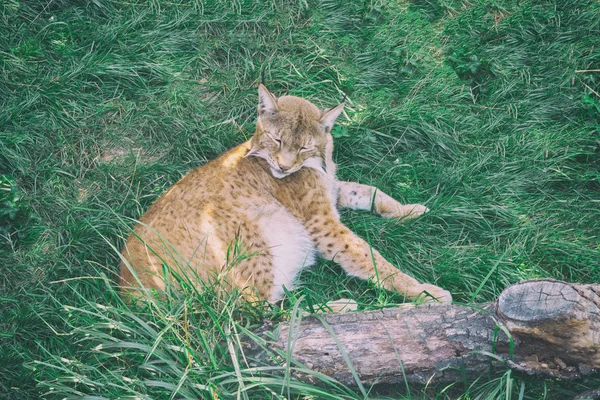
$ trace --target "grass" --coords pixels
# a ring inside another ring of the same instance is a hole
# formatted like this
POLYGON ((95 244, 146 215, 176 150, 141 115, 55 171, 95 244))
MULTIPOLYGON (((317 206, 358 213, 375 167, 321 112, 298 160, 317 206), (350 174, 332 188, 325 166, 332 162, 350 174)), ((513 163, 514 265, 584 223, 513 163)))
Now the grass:
MULTIPOLYGON (((194 291, 140 308, 131 308, 120 301, 113 284, 119 261, 118 251, 134 219, 183 174, 253 135, 258 84, 263 69, 266 84, 274 93, 304 96, 323 106, 334 106, 347 94, 347 114, 334 130, 340 178, 374 185, 402 201, 424 203, 433 211, 404 225, 359 212, 342 212, 342 220, 398 266, 418 278, 448 288, 459 302, 491 301, 508 285, 522 279, 545 277, 585 283, 600 281, 600 6, 594 0, 514 1, 509 0, 313 1, 226 1, 8 0, 0 6, 0 252, 0 397, 8 399, 77 397, 98 398, 356 398, 365 396, 325 378, 320 387, 247 364, 238 338, 243 331, 260 325, 263 318, 286 319, 298 304, 320 304, 339 297, 354 297, 365 310, 400 303, 401 297, 346 276, 336 264, 322 262, 302 274, 303 287, 290 293, 284 310, 253 310, 240 304, 235 295, 220 300, 194 291)), ((509 373, 444 387, 412 388, 404 394, 414 398, 566 398, 600 385, 598 378, 572 383, 538 381, 509 373)))

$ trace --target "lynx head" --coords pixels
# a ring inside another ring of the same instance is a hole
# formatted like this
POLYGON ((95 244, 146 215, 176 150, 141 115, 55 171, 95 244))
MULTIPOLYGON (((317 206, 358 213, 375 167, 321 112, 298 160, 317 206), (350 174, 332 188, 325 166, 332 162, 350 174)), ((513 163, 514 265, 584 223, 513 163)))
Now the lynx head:
POLYGON ((329 110, 320 110, 310 102, 301 98, 293 96, 284 96, 278 99, 261 84, 258 90, 259 94, 258 119, 255 133, 252 139, 252 148, 247 155, 263 158, 269 165, 272 175, 276 178, 283 178, 297 171, 303 167, 313 168, 325 172, 326 158, 331 157, 332 145, 331 129, 336 119, 343 110, 344 102, 329 110))

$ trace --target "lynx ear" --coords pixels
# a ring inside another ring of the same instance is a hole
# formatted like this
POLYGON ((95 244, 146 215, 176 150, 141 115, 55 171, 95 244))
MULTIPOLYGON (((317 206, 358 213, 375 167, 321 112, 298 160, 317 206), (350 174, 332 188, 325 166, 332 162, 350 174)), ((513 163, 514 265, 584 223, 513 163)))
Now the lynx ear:
POLYGON ((343 110, 345 103, 341 102, 338 106, 323 112, 320 121, 325 132, 328 133, 330 132, 336 120, 343 110))
POLYGON ((269 92, 267 88, 261 83, 258 88, 259 98, 258 112, 259 116, 276 114, 277 110, 277 101, 275 96, 269 92))

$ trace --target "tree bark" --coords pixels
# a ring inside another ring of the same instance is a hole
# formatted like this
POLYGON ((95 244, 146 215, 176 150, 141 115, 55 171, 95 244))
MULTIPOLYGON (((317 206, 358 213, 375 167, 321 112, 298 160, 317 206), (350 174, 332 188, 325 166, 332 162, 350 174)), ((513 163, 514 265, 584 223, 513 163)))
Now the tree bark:
MULTIPOLYGON (((530 374, 567 379, 572 379, 597 372, 600 368, 600 285, 580 285, 544 279, 521 282, 506 289, 496 302, 481 304, 475 306, 430 304, 372 311, 340 314, 322 314, 280 324, 269 336, 273 338, 275 348, 312 370, 325 374, 349 385, 411 383, 456 382, 468 377, 477 377, 495 367, 510 368, 530 374)), ((311 375, 304 375, 303 379, 311 380, 311 375)), ((267 358, 264 351, 260 357, 267 358)))

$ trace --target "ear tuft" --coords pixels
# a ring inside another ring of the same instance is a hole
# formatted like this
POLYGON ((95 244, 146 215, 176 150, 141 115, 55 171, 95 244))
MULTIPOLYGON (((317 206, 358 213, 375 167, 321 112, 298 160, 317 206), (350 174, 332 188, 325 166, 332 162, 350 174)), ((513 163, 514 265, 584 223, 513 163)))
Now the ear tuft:
POLYGON ((323 112, 320 121, 326 133, 330 132, 336 120, 343 110, 344 106, 344 103, 340 103, 339 105, 333 108, 323 112))
POLYGON ((277 111, 277 101, 275 96, 269 92, 267 88, 261 83, 258 88, 259 97, 258 112, 259 116, 268 115, 274 115, 277 111))

